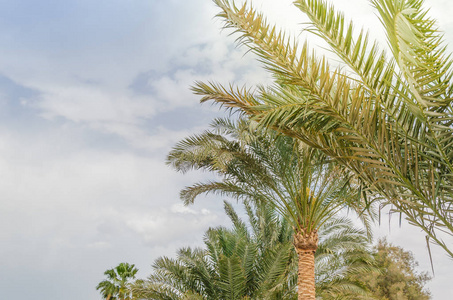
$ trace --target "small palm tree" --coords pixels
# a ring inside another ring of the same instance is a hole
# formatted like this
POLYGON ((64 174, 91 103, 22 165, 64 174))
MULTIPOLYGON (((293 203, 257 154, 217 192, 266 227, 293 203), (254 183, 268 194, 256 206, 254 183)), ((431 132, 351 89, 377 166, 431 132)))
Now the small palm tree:
POLYGON ((291 268, 288 266, 295 266, 290 239, 291 235, 291 229, 288 225, 277 218, 274 211, 262 207, 255 210, 250 204, 245 204, 246 210, 249 217, 250 227, 240 219, 230 204, 225 202, 225 210, 233 224, 232 230, 222 227, 207 230, 205 237, 205 249, 198 249, 184 248, 179 250, 177 259, 171 259, 164 257, 157 259, 154 264, 154 272, 147 281, 141 282, 134 287, 134 293, 145 299, 286 299, 294 292, 288 278, 291 268))
MULTIPOLYGON (((336 216, 339 211, 347 207, 360 213, 364 211, 360 198, 360 193, 355 188, 354 179, 330 162, 319 152, 296 143, 293 139, 270 132, 258 132, 250 128, 250 123, 243 118, 235 122, 224 119, 218 119, 212 124, 213 130, 197 136, 190 137, 178 143, 168 156, 168 162, 176 169, 183 172, 193 168, 214 171, 223 177, 220 181, 198 183, 183 190, 180 195, 186 204, 192 203, 199 194, 214 193, 231 196, 236 199, 271 204, 289 222, 294 229, 293 243, 298 255, 298 287, 299 299, 315 299, 315 253, 318 247, 319 236, 318 232, 321 226, 336 216)), ((366 222, 365 215, 361 214, 366 222)))
MULTIPOLYGON (((140 282, 134 286, 134 293, 141 298, 158 300, 207 299, 268 299, 283 300, 296 299, 297 271, 297 257, 292 244, 292 228, 284 219, 280 219, 273 208, 266 204, 255 208, 246 201, 245 206, 248 217, 248 223, 241 220, 230 204, 225 202, 225 209, 233 224, 233 229, 228 229, 221 227, 208 230, 205 236, 205 249, 194 249, 186 248, 179 250, 177 259, 159 258, 154 264, 154 273, 145 281, 140 282)), ((368 239, 365 232, 353 228, 351 222, 346 219, 334 219, 319 228, 322 237, 316 257, 316 264, 320 271, 317 276, 317 291, 320 296, 327 299, 340 296, 344 299, 360 299, 367 295, 358 280, 352 280, 351 275, 370 268, 371 255, 368 249, 368 239)))
POLYGON ((453 236, 453 83, 452 60, 446 49, 443 36, 423 5, 423 0, 371 0, 387 34, 391 55, 379 49, 379 43, 372 42, 365 31, 355 32, 352 23, 346 21, 343 14, 335 11, 334 7, 323 0, 295 0, 295 4, 310 20, 310 31, 324 39, 339 59, 339 68, 330 67, 328 59, 317 57, 306 41, 301 47, 289 36, 267 23, 265 17, 246 4, 237 7, 232 0, 213 0, 221 10, 218 16, 225 21, 225 26, 240 34, 238 41, 256 54, 275 79, 273 85, 256 89, 231 87, 227 88, 217 84, 198 83, 194 89, 195 93, 203 96, 202 101, 212 100, 231 108, 236 108, 251 116, 263 126, 273 128, 321 150, 358 176, 367 192, 372 194, 374 200, 382 200, 404 214, 410 223, 422 229, 430 240, 439 245, 453 257, 453 251, 438 233, 442 232, 453 236))
POLYGON ((132 300, 132 295, 130 289, 130 284, 133 279, 138 271, 134 264, 131 265, 127 263, 120 263, 117 267, 105 271, 104 273, 107 277, 107 279, 99 283, 96 289, 100 291, 104 299, 109 300, 132 300))

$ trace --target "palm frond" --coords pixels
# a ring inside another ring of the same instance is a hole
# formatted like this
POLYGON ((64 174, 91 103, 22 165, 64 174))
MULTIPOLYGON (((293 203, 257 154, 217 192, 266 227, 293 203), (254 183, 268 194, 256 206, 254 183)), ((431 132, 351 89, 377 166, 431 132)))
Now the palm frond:
POLYGON ((322 0, 296 0, 295 5, 311 19, 311 31, 324 39, 347 67, 348 73, 340 67, 332 70, 326 57, 318 58, 305 42, 301 46, 292 38, 267 22, 265 17, 246 3, 238 7, 230 0, 215 0, 226 28, 232 28, 238 36, 238 43, 250 49, 274 77, 274 86, 250 88, 224 87, 218 84, 198 83, 193 91, 203 96, 202 101, 212 100, 232 109, 238 109, 264 127, 271 128, 320 149, 360 178, 361 193, 369 195, 368 199, 391 205, 404 214, 408 222, 421 228, 429 238, 453 257, 453 252, 440 237, 440 231, 453 236, 453 147, 453 116, 451 107, 453 87, 450 55, 447 54, 442 34, 438 29, 434 20, 430 18, 422 0, 372 0, 387 34, 392 57, 377 48, 379 44, 370 42, 368 34, 363 30, 356 36, 352 23, 346 23, 344 16, 322 0))

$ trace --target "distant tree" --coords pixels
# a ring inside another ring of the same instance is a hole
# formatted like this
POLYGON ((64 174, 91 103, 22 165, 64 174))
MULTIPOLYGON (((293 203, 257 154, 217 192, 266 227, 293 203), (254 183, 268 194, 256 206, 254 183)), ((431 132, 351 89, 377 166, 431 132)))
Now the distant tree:
POLYGON ((415 269, 418 265, 410 251, 407 251, 400 247, 390 244, 384 239, 378 241, 377 245, 374 249, 374 254, 375 260, 379 273, 373 273, 365 272, 360 275, 362 281, 367 287, 375 298, 381 300, 424 300, 431 299, 429 291, 424 289, 424 285, 431 279, 427 272, 417 273, 415 269))
POLYGON ((129 300, 133 299, 132 294, 130 289, 130 285, 138 271, 134 264, 131 265, 127 263, 120 263, 117 267, 108 270, 103 273, 107 276, 107 279, 99 283, 96 289, 100 291, 104 299, 109 300, 129 300))

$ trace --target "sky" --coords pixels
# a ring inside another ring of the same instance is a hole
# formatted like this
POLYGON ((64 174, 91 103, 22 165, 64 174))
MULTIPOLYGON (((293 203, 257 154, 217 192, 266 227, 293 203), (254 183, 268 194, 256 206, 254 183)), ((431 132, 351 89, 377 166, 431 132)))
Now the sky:
MULTIPOLYGON (((232 82, 251 85, 269 82, 268 76, 252 55, 235 46, 234 39, 215 16, 218 10, 210 0, 98 0, 0 0, 0 271, 2 298, 15 300, 102 299, 95 286, 104 279, 102 272, 123 262, 134 263, 140 270, 138 276, 143 278, 150 274, 153 261, 161 255, 173 256, 179 247, 202 245, 203 234, 208 228, 229 224, 220 198, 200 197, 194 206, 184 207, 178 197, 179 190, 197 181, 209 178, 209 174, 193 172, 180 175, 165 164, 166 155, 177 141, 206 128, 213 118, 225 115, 218 107, 199 103, 199 98, 191 93, 190 86, 197 80, 214 80, 225 84, 232 82)), ((405 223, 398 227, 398 216, 384 217, 382 224, 375 229, 376 236, 388 236, 388 240, 413 252, 420 264, 419 271, 431 270, 423 233, 405 223)), ((289 0, 252 0, 254 6, 265 13, 271 21, 298 35, 305 20, 289 0)), ((369 2, 361 0, 336 0, 334 4, 359 26, 366 26, 378 40, 384 39, 384 34, 369 2)), ((428 285, 435 299, 447 299, 453 291, 449 278, 453 262, 440 249, 433 247, 435 277, 428 285)), ((445 0, 426 0, 432 15, 446 33, 447 43, 453 44, 453 21, 450 17, 453 3, 445 0)), ((312 38, 313 46, 324 46, 312 38)))

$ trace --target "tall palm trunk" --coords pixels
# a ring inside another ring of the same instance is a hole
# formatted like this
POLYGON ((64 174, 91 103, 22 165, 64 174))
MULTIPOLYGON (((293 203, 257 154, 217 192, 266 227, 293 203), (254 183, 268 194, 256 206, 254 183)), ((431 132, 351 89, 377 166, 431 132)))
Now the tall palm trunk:
POLYGON ((296 251, 298 255, 298 300, 316 300, 315 283, 315 272, 314 257, 316 250, 318 246, 318 235, 317 230, 310 232, 306 233, 306 231, 302 229, 302 230, 296 232, 294 236, 294 244, 296 251))

